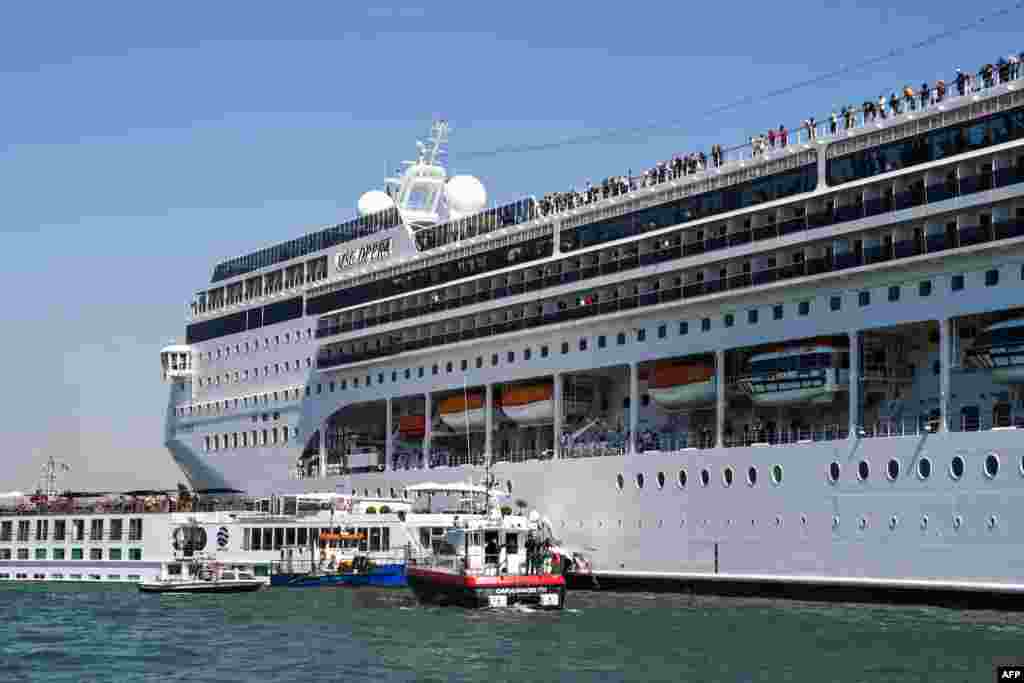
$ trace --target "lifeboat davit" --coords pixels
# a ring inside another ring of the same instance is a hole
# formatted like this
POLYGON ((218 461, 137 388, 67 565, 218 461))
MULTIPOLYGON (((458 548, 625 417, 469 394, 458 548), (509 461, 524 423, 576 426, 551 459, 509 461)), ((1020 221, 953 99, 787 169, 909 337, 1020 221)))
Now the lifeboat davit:
POLYGON ((407 415, 399 417, 399 421, 398 430, 400 435, 407 438, 418 438, 424 436, 426 429, 426 420, 424 415, 407 415))
POLYGON ((715 369, 712 362, 700 361, 671 361, 655 363, 648 386, 648 393, 654 403, 662 409, 672 411, 696 408, 714 403, 716 398, 716 384, 715 369))
POLYGON ((808 340, 801 343, 781 346, 752 356, 749 361, 750 374, 740 382, 741 386, 750 396, 753 403, 760 406, 777 406, 795 404, 827 404, 833 402, 839 393, 847 391, 849 382, 848 342, 829 338, 808 340))
POLYGON ((483 392, 471 392, 467 395, 457 394, 449 397, 441 401, 438 409, 441 421, 452 430, 460 432, 481 430, 485 428, 486 424, 485 398, 483 392))
POLYGON ((970 353, 980 365, 991 369, 991 376, 993 381, 1000 384, 1024 384, 1024 319, 1015 319, 994 324, 984 328, 974 341, 970 353))

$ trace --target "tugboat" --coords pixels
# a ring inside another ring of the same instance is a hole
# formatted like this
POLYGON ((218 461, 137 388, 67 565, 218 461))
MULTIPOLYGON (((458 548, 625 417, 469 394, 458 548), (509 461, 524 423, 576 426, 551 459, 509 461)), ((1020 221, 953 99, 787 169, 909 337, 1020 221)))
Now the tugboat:
POLYGON ((258 591, 266 584, 265 580, 256 577, 251 571, 225 567, 219 563, 207 558, 196 558, 189 563, 176 565, 179 572, 175 574, 167 573, 158 578, 145 580, 138 584, 138 589, 145 593, 230 593, 258 591))
POLYGON ((431 552, 419 557, 409 556, 406 568, 407 582, 419 601, 426 604, 451 605, 473 608, 499 608, 522 605, 548 610, 565 608, 566 582, 562 572, 563 560, 551 544, 534 513, 530 518, 505 513, 492 505, 496 493, 490 487, 471 484, 423 484, 409 487, 410 492, 435 496, 459 496, 465 505, 443 530, 443 535, 432 544, 431 552))

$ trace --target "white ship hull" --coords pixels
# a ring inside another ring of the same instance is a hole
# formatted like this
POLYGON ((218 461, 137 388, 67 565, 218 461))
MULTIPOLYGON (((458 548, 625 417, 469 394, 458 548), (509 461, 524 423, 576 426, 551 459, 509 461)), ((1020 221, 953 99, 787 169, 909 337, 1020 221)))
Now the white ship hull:
POLYGON ((660 388, 649 388, 648 392, 652 399, 658 406, 667 410, 680 410, 696 408, 713 404, 716 398, 716 384, 714 380, 705 381, 660 388))
POLYGON ((516 406, 503 406, 502 410, 506 417, 516 423, 523 426, 531 426, 552 423, 554 412, 554 402, 549 399, 516 406))
MULTIPOLYGON (((495 474, 503 487, 511 483, 512 495, 550 518, 563 545, 587 551, 596 575, 725 575, 787 579, 870 579, 894 584, 911 579, 945 584, 977 582, 1024 589, 1017 567, 1024 566, 1024 527, 1013 523, 1014 511, 1024 503, 1024 492, 1017 471, 1024 453, 1024 443, 1016 431, 933 434, 927 437, 933 472, 926 482, 911 471, 921 436, 836 441, 788 446, 695 450, 680 453, 495 464, 495 474), (995 450, 1007 471, 994 482, 982 473, 982 459, 995 450), (868 480, 862 483, 847 455, 853 450, 874 468, 868 480), (963 454, 968 465, 961 481, 953 481, 948 472, 952 457, 963 454), (894 483, 883 472, 889 458, 900 461, 903 475, 894 483), (826 470, 833 459, 843 465, 839 484, 829 483, 826 470), (729 488, 723 485, 723 467, 734 467, 735 481, 729 488), (778 464, 782 469, 781 483, 772 482, 771 469, 778 464), (757 468, 756 485, 746 483, 749 467, 757 468), (702 488, 699 472, 708 468, 710 485, 702 488), (678 485, 680 469, 688 473, 685 489, 678 485), (658 489, 657 472, 665 474, 665 488, 658 489), (644 475, 644 488, 637 488, 637 475, 644 475), (616 481, 621 473, 624 484, 620 492, 616 481)), ((351 476, 352 490, 371 494, 426 481, 453 483, 466 480, 467 468, 441 467, 351 476)), ((253 483, 253 471, 225 470, 227 478, 253 483)), ((318 487, 318 481, 291 481, 292 491, 318 487)))
POLYGON ((821 387, 786 390, 782 391, 755 393, 751 395, 752 402, 759 406, 767 407, 806 404, 820 404, 831 403, 837 399, 841 391, 845 391, 845 387, 837 386, 833 381, 821 387))
POLYGON ((460 433, 464 433, 467 429, 470 431, 479 431, 484 429, 486 422, 486 413, 483 408, 479 408, 455 413, 444 413, 440 416, 445 425, 454 431, 460 433))

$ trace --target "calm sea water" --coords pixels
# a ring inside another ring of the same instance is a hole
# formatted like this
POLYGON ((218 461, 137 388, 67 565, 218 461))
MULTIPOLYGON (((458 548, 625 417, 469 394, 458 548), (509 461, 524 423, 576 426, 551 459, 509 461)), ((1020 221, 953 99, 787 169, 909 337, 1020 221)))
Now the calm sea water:
POLYGON ((276 589, 234 596, 150 596, 130 586, 0 585, 0 681, 188 681, 192 682, 271 681, 814 681, 858 682, 901 681, 993 681, 993 656, 1024 656, 1024 614, 878 606, 821 604, 643 594, 570 593, 570 609, 561 613, 482 611, 419 607, 407 591, 332 589, 276 589))

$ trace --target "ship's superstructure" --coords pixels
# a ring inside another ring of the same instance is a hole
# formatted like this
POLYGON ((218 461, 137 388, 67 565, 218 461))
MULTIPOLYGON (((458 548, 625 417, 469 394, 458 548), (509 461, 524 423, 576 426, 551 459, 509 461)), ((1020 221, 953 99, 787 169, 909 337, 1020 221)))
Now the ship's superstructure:
POLYGON ((507 494, 548 514, 562 543, 588 549, 595 574, 603 577, 704 576, 1022 590, 1024 535, 1014 512, 1024 493, 1024 400, 1024 81, 995 78, 975 92, 926 98, 922 105, 839 128, 789 133, 775 145, 739 148, 707 167, 609 183, 562 211, 531 198, 487 210, 483 186, 471 176, 448 177, 442 162, 448 128, 442 122, 388 191, 363 195, 360 218, 216 265, 212 281, 189 303, 186 342, 163 350, 163 372, 170 385, 165 442, 196 489, 240 489, 254 495, 349 488, 365 495, 389 496, 418 481, 459 481, 490 454, 507 494))

